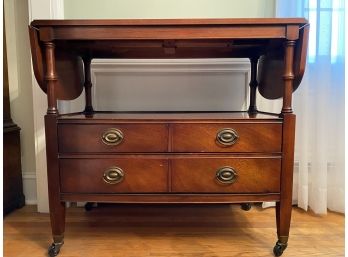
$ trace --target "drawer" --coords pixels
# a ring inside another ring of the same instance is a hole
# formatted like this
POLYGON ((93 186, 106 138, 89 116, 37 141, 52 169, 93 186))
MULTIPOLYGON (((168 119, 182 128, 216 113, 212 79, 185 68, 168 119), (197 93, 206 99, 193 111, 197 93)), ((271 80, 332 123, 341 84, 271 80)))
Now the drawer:
POLYGON ((172 148, 174 152, 281 152, 282 123, 225 123, 223 124, 174 124, 172 128, 173 133, 172 148))
POLYGON ((64 153, 83 153, 92 152, 96 153, 101 152, 163 152, 167 151, 168 143, 168 128, 166 124, 82 124, 60 124, 58 128, 59 152, 64 153))
POLYGON ((280 182, 281 158, 217 158, 206 158, 200 159, 196 158, 178 159, 172 160, 172 192, 213 193, 275 193, 280 192, 280 182))
POLYGON ((62 193, 146 193, 167 192, 168 184, 168 161, 163 159, 116 158, 114 159, 60 159, 60 180, 62 193))

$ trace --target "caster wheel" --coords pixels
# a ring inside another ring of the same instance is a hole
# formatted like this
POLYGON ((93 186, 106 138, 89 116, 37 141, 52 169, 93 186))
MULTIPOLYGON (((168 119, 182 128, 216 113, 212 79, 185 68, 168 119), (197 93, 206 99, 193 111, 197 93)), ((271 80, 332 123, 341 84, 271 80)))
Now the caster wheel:
POLYGON ((63 243, 52 243, 52 244, 48 249, 48 256, 50 257, 54 257, 58 255, 60 251, 61 246, 62 248, 63 243))
POLYGON ((245 211, 249 211, 251 208, 251 204, 249 203, 245 203, 241 204, 241 209, 245 211))
POLYGON ((274 247, 273 250, 274 255, 277 257, 282 255, 284 251, 287 247, 287 244, 282 243, 278 241, 274 247))
POLYGON ((84 207, 85 209, 85 211, 91 211, 93 208, 93 204, 95 204, 91 202, 87 202, 84 207))

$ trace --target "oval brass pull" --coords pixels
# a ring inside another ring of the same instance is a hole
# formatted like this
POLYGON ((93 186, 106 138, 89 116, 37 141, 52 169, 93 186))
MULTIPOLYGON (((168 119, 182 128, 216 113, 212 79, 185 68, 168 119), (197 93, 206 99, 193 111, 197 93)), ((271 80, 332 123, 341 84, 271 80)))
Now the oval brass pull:
POLYGON ((228 128, 223 128, 225 129, 220 130, 217 134, 216 138, 217 142, 225 146, 230 146, 234 144, 235 144, 239 137, 236 131, 232 129, 228 128))
POLYGON ((109 145, 116 145, 120 144, 123 140, 123 133, 118 129, 112 128, 110 129, 109 129, 103 133, 102 138, 103 143, 109 145))
POLYGON ((227 166, 219 169, 216 173, 216 179, 220 182, 226 184, 231 184, 235 182, 238 176, 237 172, 231 167, 227 166))
POLYGON ((118 167, 110 167, 109 169, 105 171, 103 175, 103 179, 106 183, 111 184, 116 184, 121 182, 122 181, 123 181, 125 175, 122 169, 118 167))

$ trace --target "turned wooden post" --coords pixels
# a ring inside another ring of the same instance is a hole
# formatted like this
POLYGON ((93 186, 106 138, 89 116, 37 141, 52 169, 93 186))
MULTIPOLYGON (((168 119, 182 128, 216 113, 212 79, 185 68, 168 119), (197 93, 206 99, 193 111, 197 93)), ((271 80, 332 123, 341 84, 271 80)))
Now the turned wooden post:
POLYGON ((85 108, 84 112, 86 113, 90 113, 94 111, 92 104, 92 95, 91 90, 92 86, 91 79, 91 66, 90 68, 91 63, 91 59, 88 57, 84 57, 83 60, 84 64, 85 78, 84 86, 85 90, 85 108))
POLYGON ((59 175, 58 153, 57 116, 58 116, 57 101, 55 92, 58 79, 55 64, 54 44, 51 42, 44 42, 45 47, 46 67, 45 81, 47 86, 47 92, 48 104, 47 115, 45 115, 45 127, 46 147, 47 167, 48 187, 49 201, 50 217, 53 239, 53 243, 49 249, 49 256, 57 256, 53 254, 58 254, 60 248, 64 242, 65 220, 65 203, 60 200, 59 175))
POLYGON ((282 155, 281 184, 280 201, 276 203, 276 212, 277 232, 278 240, 273 252, 277 252, 277 250, 282 249, 281 252, 286 249, 288 241, 290 227, 292 208, 292 196, 293 178, 294 156, 295 128, 296 116, 292 112, 292 104, 293 82, 294 78, 293 67, 294 53, 295 41, 291 39, 285 42, 285 63, 283 81, 284 79, 284 89, 283 106, 281 114, 283 118, 283 124, 282 155))
POLYGON ((45 49, 46 67, 47 67, 46 71, 45 78, 44 77, 47 87, 47 93, 48 105, 47 114, 58 114, 57 103, 57 101, 55 93, 55 89, 57 81, 57 77, 55 64, 55 60, 54 51, 55 47, 54 43, 50 42, 46 42, 44 43, 45 49))
POLYGON ((45 117, 45 126, 46 146, 47 168, 49 203, 50 217, 53 240, 53 243, 49 251, 59 250, 62 245, 64 241, 65 221, 65 203, 60 200, 59 175, 58 146, 57 125, 57 115, 53 115, 47 114, 45 117))
POLYGON ((259 57, 252 57, 251 59, 250 57, 251 69, 251 76, 249 85, 250 87, 250 102, 248 112, 251 113, 255 113, 257 112, 256 99, 256 90, 258 85, 257 76, 257 66, 259 57))
POLYGON ((292 113, 292 102, 293 84, 294 76, 293 69, 294 49, 295 45, 295 41, 293 40, 287 40, 285 43, 285 71, 283 76, 284 84, 284 93, 283 102, 282 113, 292 113))

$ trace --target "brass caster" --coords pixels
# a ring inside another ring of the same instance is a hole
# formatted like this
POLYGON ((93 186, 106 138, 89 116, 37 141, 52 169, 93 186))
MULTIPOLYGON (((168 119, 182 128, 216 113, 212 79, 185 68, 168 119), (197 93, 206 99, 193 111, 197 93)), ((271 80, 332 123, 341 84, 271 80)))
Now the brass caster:
POLYGON ((241 209, 245 211, 249 211, 251 208, 251 203, 242 203, 241 205, 241 209))
POLYGON ((48 256, 50 257, 54 257, 58 255, 63 244, 63 242, 61 243, 52 243, 52 244, 48 249, 48 256))
POLYGON ((91 211, 93 208, 94 203, 92 202, 87 202, 84 207, 85 209, 85 211, 91 211))
POLYGON ((287 248, 287 243, 282 243, 279 241, 277 241, 277 242, 273 249, 273 252, 276 257, 281 256, 286 248, 287 248))

